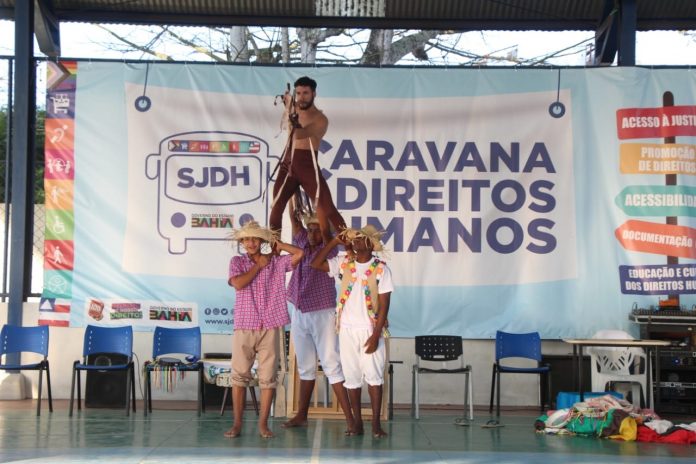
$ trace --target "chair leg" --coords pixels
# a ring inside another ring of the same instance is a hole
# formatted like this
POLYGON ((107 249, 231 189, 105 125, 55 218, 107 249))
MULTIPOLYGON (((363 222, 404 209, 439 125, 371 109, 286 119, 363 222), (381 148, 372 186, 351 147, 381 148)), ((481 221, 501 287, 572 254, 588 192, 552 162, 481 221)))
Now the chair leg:
MULTIPOLYGON (((462 416, 467 418, 467 411, 471 403, 469 398, 470 396, 470 372, 465 372, 465 378, 464 401, 464 407, 462 416)), ((467 419, 472 420, 472 414, 469 414, 467 419)))
POLYGON ((135 378, 135 365, 133 364, 131 371, 132 376, 131 377, 131 390, 132 410, 134 414, 136 411, 136 399, 135 378))
POLYGON ((637 404, 639 408, 644 408, 644 399, 642 393, 642 386, 637 382, 632 382, 632 389, 631 391, 633 403, 635 405, 637 404), (637 396, 637 401, 635 400, 637 396))
POLYGON ((74 366, 73 368, 71 386, 71 393, 69 405, 69 417, 72 417, 73 413, 74 395, 75 392, 76 370, 74 366))
POLYGON ((129 417, 131 404, 130 405, 131 400, 130 395, 131 397, 131 366, 129 366, 126 370, 127 374, 126 375, 126 404, 125 411, 127 417, 128 415, 129 417))
POLYGON ((494 394, 496 386, 496 366, 494 363, 492 370, 492 374, 491 387, 490 396, 489 413, 492 413, 493 409, 494 399, 494 394))
POLYGON ((144 409, 147 409, 151 414, 152 412, 152 404, 151 373, 153 372, 148 369, 146 371, 146 382, 147 400, 144 404, 144 409))
POLYGON ((199 375, 200 388, 201 396, 201 410, 204 414, 205 412, 205 383, 204 368, 203 363, 200 364, 199 375))
POLYGON ((467 374, 468 395, 469 409, 469 418, 472 422, 474 420, 473 405, 473 382, 471 369, 467 374))
POLYGON ((228 396, 229 390, 230 392, 231 387, 224 387, 222 402, 220 410, 220 416, 223 416, 226 406, 226 401, 228 396))
POLYGON ((415 419, 419 419, 419 373, 417 369, 414 374, 415 374, 415 419))
POLYGON ((82 402, 81 395, 81 370, 77 369, 77 386, 76 384, 77 391, 77 410, 80 411, 81 409, 82 402))
POLYGON ((45 364, 46 370, 47 390, 49 402, 49 412, 53 413, 52 398, 51 384, 50 377, 50 369, 48 360, 46 360, 45 364))
POLYGON ((500 370, 497 370, 496 375, 496 384, 497 382, 496 389, 496 417, 500 419, 500 397, 501 387, 500 370))
POLYGON ((465 380, 464 397, 464 401, 463 405, 464 407, 462 415, 462 417, 467 417, 468 402, 469 390, 469 385, 468 381, 469 375, 468 373, 465 373, 465 380))
POLYGON ((415 366, 413 366, 412 369, 412 378, 411 399, 411 410, 410 412, 412 417, 415 417, 415 366))
POLYGON ((389 362, 388 374, 389 384, 389 391, 388 414, 388 419, 389 421, 393 420, 393 407, 394 403, 393 401, 394 397, 393 390, 394 385, 393 380, 393 372, 394 374, 393 363, 389 362))
POLYGON ((41 367, 39 370, 38 392, 38 400, 36 416, 40 416, 41 405, 42 395, 43 374, 43 370, 41 367))
POLYGON ((144 416, 146 417, 151 410, 148 406, 150 403, 150 372, 146 364, 144 371, 145 380, 144 378, 145 385, 144 388, 144 395, 143 404, 144 416))
POLYGON ((249 387, 253 405, 257 416, 259 416, 259 407, 258 402, 256 397, 255 388, 252 386, 249 387))
POLYGON ((198 407, 198 416, 201 416, 202 410, 202 390, 203 386, 202 381, 202 370, 199 366, 198 375, 198 390, 197 388, 198 393, 197 397, 198 407))
POLYGON ((540 374, 539 377, 539 398, 540 410, 540 414, 543 414, 544 410, 544 387, 547 383, 545 378, 545 374, 540 374))

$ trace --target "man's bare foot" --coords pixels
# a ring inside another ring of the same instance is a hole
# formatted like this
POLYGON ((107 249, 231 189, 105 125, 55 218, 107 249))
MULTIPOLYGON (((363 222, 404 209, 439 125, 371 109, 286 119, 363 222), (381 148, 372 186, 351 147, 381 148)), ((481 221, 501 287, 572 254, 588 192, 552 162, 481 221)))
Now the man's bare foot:
POLYGON ((364 430, 363 423, 361 422, 355 422, 354 426, 353 427, 354 435, 364 435, 364 430))
POLYGON ((357 430, 355 425, 351 423, 347 423, 347 428, 344 433, 345 436, 353 436, 357 435, 357 430))
POLYGON ((234 426, 224 433, 224 437, 227 438, 234 438, 238 437, 241 433, 241 427, 234 426))
POLYGON ((273 432, 269 429, 265 427, 264 428, 260 427, 259 428, 259 433, 262 438, 274 438, 274 436, 273 432))
POLYGON ((379 426, 374 427, 373 425, 372 435, 373 433, 373 438, 377 438, 378 439, 386 437, 388 434, 379 426))
POLYGON ((306 418, 302 418, 298 416, 295 416, 295 417, 281 424, 281 427, 286 428, 306 427, 308 424, 308 422, 306 418))

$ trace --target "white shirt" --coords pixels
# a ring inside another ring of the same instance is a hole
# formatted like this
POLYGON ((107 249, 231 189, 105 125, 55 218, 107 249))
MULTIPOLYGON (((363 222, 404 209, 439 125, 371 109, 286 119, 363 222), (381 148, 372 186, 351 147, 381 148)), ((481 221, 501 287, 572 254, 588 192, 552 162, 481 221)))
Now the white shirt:
MULTIPOLYGON (((373 325, 368 314, 362 282, 362 278, 374 260, 374 256, 365 263, 355 262, 357 275, 357 279, 347 300, 344 305, 340 320, 340 324, 341 328, 349 328, 372 329, 373 325)), ((378 282, 378 293, 381 294, 392 292, 394 288, 390 269, 386 265, 383 267, 384 271, 378 282)), ((329 274, 333 277, 337 278, 341 270, 340 266, 343 262, 345 258, 345 254, 343 254, 327 260, 329 267, 329 274)), ((342 297, 339 290, 338 299, 342 297)), ((373 299, 378 297, 373 296, 373 299)))

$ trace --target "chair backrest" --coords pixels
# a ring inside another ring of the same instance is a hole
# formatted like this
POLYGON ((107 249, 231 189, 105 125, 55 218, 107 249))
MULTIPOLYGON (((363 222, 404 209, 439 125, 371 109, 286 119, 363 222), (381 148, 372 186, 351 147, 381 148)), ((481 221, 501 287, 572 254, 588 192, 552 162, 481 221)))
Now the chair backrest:
POLYGON ((153 358, 166 354, 177 353, 193 356, 197 360, 201 358, 201 333, 199 327, 185 328, 174 328, 156 327, 153 339, 153 358))
POLYGON ((83 349, 83 355, 86 359, 87 355, 102 353, 123 354, 130 360, 132 356, 133 331, 131 326, 119 327, 103 327, 88 325, 85 331, 83 349))
POLYGON ((49 330, 48 326, 25 327, 9 325, 3 325, 0 335, 0 356, 4 354, 11 353, 29 352, 41 354, 46 358, 48 354, 49 330))
MULTIPOLYGON (((593 366, 599 372, 606 373, 608 372, 620 375, 631 375, 631 369, 638 369, 640 365, 640 359, 645 357, 645 353, 642 348, 634 347, 589 347, 587 350, 593 360, 593 366)), ((591 338, 596 339, 632 340, 635 338, 623 330, 609 329, 597 331, 591 338)))
POLYGON ((415 350, 416 354, 420 359, 428 361, 450 361, 458 359, 463 354, 462 345, 462 340, 461 336, 426 335, 428 336, 415 336, 415 350))
POLYGON ((635 338, 625 331, 614 329, 604 329, 596 332, 592 337, 594 339, 605 339, 628 340, 632 340, 635 338))
POLYGON ((509 333, 501 331, 497 331, 496 336, 496 362, 501 359, 513 357, 530 359, 541 362, 541 340, 538 332, 526 333, 509 333))

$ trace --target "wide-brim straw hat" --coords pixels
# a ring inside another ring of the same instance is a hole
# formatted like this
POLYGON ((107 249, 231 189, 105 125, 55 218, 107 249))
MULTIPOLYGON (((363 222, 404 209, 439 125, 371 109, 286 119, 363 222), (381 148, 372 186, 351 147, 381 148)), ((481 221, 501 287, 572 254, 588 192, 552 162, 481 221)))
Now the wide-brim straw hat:
POLYGON ((257 221, 252 220, 248 221, 241 227, 232 231, 230 235, 230 239, 236 241, 240 241, 245 238, 258 238, 271 244, 272 245, 277 241, 276 236, 271 229, 260 226, 257 221))
POLYGON ((371 224, 368 224, 360 229, 346 228, 342 233, 348 240, 352 240, 356 238, 365 237, 371 241, 373 246, 373 251, 380 252, 384 250, 381 238, 385 232, 379 230, 371 224))

